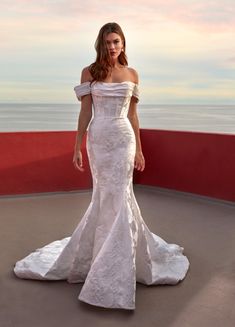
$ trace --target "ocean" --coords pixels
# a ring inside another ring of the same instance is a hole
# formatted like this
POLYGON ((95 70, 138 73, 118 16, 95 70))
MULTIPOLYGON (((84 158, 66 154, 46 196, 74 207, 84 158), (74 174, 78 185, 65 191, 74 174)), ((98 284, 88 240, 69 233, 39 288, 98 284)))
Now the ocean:
MULTIPOLYGON (((235 105, 162 105, 158 104, 154 105, 140 105, 138 107, 138 113, 141 128, 154 129, 189 131, 235 134, 235 105)), ((80 104, 2 104, 0 106, 0 132, 35 131, 72 131, 77 129, 77 122, 80 108, 80 104)))

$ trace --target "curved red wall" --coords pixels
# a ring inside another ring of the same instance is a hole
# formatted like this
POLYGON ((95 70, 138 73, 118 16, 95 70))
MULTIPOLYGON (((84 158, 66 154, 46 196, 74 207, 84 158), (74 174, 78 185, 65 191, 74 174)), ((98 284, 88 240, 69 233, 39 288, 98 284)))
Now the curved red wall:
MULTIPOLYGON (((87 162, 86 152, 84 150, 84 163, 86 167, 86 171, 82 173, 75 169, 72 162, 73 156, 73 150, 76 136, 76 132, 28 132, 0 133, 0 151, 1 155, 0 166, 0 194, 22 194, 42 192, 65 191, 91 188, 92 186, 90 171, 87 162)), ((82 147, 85 148, 85 141, 82 147)))
POLYGON ((135 174, 135 183, 150 185, 208 196, 231 201, 235 201, 235 135, 192 132, 157 130, 141 130, 141 137, 146 163, 146 168, 144 172, 135 174))
MULTIPOLYGON (((199 194, 231 201, 235 201, 235 135, 219 134, 158 130, 141 130, 141 136, 144 154, 146 159, 146 169, 143 173, 135 172, 134 179, 135 183, 158 186, 160 187, 199 194)), ((76 135, 75 131, 57 132, 28 132, 0 133, 0 195, 76 190, 92 188, 92 181, 86 155, 84 155, 86 170, 83 174, 75 169, 72 162, 74 144, 76 135)), ((83 146, 85 148, 85 139, 83 146)))

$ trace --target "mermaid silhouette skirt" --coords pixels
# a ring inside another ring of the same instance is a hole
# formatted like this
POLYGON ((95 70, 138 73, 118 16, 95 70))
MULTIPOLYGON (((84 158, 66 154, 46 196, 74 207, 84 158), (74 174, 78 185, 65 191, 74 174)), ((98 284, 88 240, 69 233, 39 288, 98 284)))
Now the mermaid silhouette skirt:
POLYGON ((133 96, 138 102, 139 94, 138 85, 127 81, 120 83, 112 83, 96 82, 91 85, 87 82, 80 84, 74 88, 78 99, 87 94, 91 94, 93 103, 94 114, 88 130, 87 149, 93 180, 93 191, 90 205, 72 235, 61 240, 55 241, 38 249, 16 263, 14 271, 18 278, 48 280, 66 280, 71 283, 84 283, 78 298, 82 301, 94 305, 109 308, 135 309, 135 301, 136 281, 147 285, 160 284, 176 284, 185 277, 189 267, 189 261, 183 253, 184 249, 176 244, 168 244, 161 238, 149 230, 142 217, 133 192, 133 183, 132 179, 136 144, 133 129, 127 117, 129 105, 133 96))

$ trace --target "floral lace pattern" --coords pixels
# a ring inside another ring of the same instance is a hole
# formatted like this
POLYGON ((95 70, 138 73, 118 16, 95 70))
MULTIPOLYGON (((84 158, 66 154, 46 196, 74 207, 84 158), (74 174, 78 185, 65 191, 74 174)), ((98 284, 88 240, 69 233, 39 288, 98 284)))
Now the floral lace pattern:
POLYGON ((169 244, 149 230, 142 217, 133 192, 132 178, 136 143, 133 130, 127 117, 130 101, 132 96, 139 100, 139 86, 129 81, 121 83, 107 83, 99 82, 92 84, 88 82, 80 84, 74 88, 78 99, 87 94, 91 94, 93 103, 94 114, 88 130, 87 149, 93 180, 93 192, 91 202, 84 216, 71 236, 51 243, 35 251, 16 263, 14 271, 18 277, 23 278, 50 280, 64 279, 71 283, 84 282, 78 299, 93 305, 111 308, 135 309, 135 301, 136 281, 147 285, 156 284, 175 284, 184 278, 189 267, 189 261, 183 253, 183 248, 175 244, 169 244))

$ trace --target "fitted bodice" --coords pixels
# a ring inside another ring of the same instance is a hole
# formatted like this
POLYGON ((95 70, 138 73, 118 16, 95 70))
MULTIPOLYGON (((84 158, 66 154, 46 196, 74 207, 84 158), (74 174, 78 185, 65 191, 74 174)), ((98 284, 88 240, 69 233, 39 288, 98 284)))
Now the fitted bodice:
POLYGON ((101 118, 121 118, 127 117, 130 102, 132 95, 138 102, 139 98, 139 92, 138 85, 130 81, 126 81, 117 83, 109 83, 97 81, 91 84, 90 82, 85 82, 79 85, 74 87, 74 89, 78 99, 81 101, 81 97, 87 94, 91 94, 92 98, 94 113, 94 119, 101 118))

